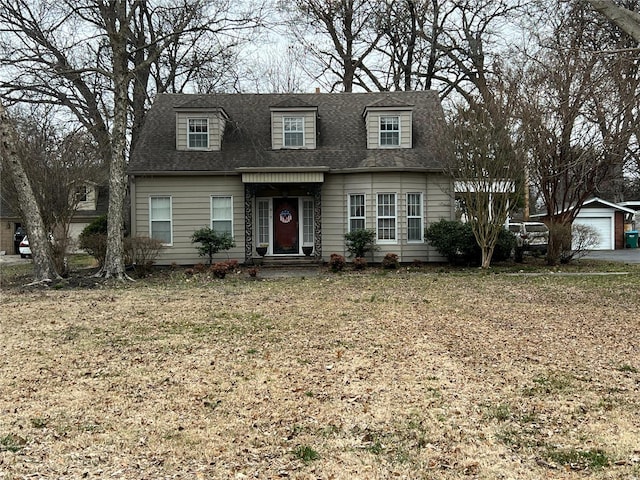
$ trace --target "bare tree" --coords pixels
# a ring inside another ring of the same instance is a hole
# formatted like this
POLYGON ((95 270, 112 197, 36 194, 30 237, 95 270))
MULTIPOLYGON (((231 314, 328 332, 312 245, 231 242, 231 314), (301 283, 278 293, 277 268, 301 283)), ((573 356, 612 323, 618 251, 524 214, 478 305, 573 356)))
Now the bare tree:
POLYGON ((304 46, 315 63, 316 79, 329 78, 328 90, 334 91, 340 87, 345 92, 352 92, 355 86, 367 90, 382 90, 377 77, 368 74, 366 63, 383 35, 376 27, 378 16, 378 7, 387 2, 371 2, 367 0, 338 0, 334 1, 316 0, 296 0, 292 2, 279 2, 281 11, 289 13, 288 24, 295 40, 304 46))
POLYGON ((516 207, 523 180, 522 157, 516 154, 506 123, 508 118, 506 114, 499 119, 477 104, 474 108, 459 108, 451 126, 454 159, 448 169, 456 184, 456 197, 463 201, 466 215, 482 253, 482 268, 489 268, 495 246, 509 215, 516 207))
POLYGON ((59 277, 50 254, 48 236, 42 218, 41 212, 29 180, 23 166, 17 146, 18 145, 17 136, 12 122, 2 104, 0 102, 0 149, 2 170, 8 172, 21 201, 21 210, 24 214, 24 219, 29 235, 34 265, 34 282, 47 282, 59 277))
POLYGON ((109 166, 109 207, 107 255, 101 274, 107 277, 125 278, 122 233, 126 184, 125 168, 128 151, 127 133, 134 141, 147 108, 150 94, 184 86, 196 77, 202 79, 210 70, 210 62, 218 50, 204 46, 210 38, 247 28, 256 24, 256 15, 231 9, 228 0, 169 1, 160 3, 142 0, 35 0, 6 0, 0 8, 0 27, 3 33, 0 43, 0 63, 4 66, 0 94, 10 101, 57 104, 67 107, 94 138, 105 163, 109 166), (129 131, 131 110, 133 129, 129 131))
MULTIPOLYGON (((47 107, 36 107, 30 112, 23 111, 14 116, 16 127, 16 147, 24 170, 29 180, 41 213, 45 230, 52 236, 51 254, 58 273, 62 275, 66 273, 66 257, 70 244, 69 228, 81 198, 77 193, 91 183, 95 185, 103 185, 107 177, 105 166, 101 163, 92 138, 74 125, 72 130, 64 130, 60 119, 55 117, 55 108, 47 107)), ((20 211, 22 202, 16 201, 19 196, 9 178, 2 177, 2 192, 5 199, 13 199, 12 205, 15 211, 20 211)), ((23 220, 31 215, 27 212, 21 212, 23 220)))
POLYGON ((522 88, 519 106, 523 138, 528 151, 531 180, 539 191, 547 211, 550 234, 547 262, 556 265, 563 249, 570 249, 571 225, 584 201, 595 194, 601 186, 609 182, 621 161, 635 123, 633 112, 637 103, 628 101, 635 97, 624 92, 612 95, 617 88, 615 79, 611 80, 610 64, 603 62, 603 55, 594 54, 594 46, 602 47, 601 30, 588 9, 580 1, 568 2, 557 1, 554 8, 554 14, 547 17, 549 32, 540 39, 541 49, 530 65, 514 79, 522 88))

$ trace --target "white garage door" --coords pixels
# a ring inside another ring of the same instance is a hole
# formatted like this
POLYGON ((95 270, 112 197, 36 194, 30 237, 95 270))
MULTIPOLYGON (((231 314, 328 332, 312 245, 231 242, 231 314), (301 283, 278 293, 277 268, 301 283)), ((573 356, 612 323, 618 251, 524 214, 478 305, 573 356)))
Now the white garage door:
POLYGON ((615 248, 612 244, 611 218, 595 217, 586 217, 578 216, 574 222, 574 225, 577 224, 587 225, 593 228, 598 232, 600 239, 600 243, 593 248, 596 250, 612 250, 615 248))

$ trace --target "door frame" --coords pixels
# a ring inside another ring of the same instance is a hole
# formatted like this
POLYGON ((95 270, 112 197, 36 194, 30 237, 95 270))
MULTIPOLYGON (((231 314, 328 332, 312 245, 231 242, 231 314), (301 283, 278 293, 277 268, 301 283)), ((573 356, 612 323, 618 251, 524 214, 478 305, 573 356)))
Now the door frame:
MULTIPOLYGON (((304 256, 302 248, 304 246, 313 245, 313 243, 304 243, 304 228, 305 224, 304 211, 304 201, 310 201, 315 204, 313 196, 302 196, 290 197, 297 199, 298 223, 298 251, 294 253, 273 253, 275 231, 274 226, 274 198, 283 199, 288 197, 277 196, 256 197, 254 210, 255 214, 254 227, 254 245, 256 247, 265 242, 260 242, 260 212, 258 207, 261 202, 267 202, 268 206, 268 240, 268 244, 266 256, 304 256)), ((312 231, 314 219, 311 217, 312 227, 312 231)))

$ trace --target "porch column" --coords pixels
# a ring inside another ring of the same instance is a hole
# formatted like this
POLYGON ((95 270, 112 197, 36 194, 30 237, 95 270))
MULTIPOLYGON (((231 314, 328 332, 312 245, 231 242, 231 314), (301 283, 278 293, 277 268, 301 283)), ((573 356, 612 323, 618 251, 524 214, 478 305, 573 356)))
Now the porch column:
POLYGON ((245 236, 245 263, 250 262, 252 258, 253 244, 253 206, 256 188, 254 184, 250 184, 244 183, 244 200, 245 236))
POLYGON ((312 188, 314 203, 314 257, 319 261, 322 257, 322 205, 321 200, 322 196, 321 194, 322 184, 314 184, 312 188))

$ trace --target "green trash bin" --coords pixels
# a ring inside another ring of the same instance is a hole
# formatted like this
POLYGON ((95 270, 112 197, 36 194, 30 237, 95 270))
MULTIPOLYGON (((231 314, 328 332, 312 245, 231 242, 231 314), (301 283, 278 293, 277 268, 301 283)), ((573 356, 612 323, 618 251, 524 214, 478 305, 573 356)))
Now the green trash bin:
POLYGON ((626 248, 638 248, 638 231, 636 230, 633 230, 625 232, 625 244, 626 248))

